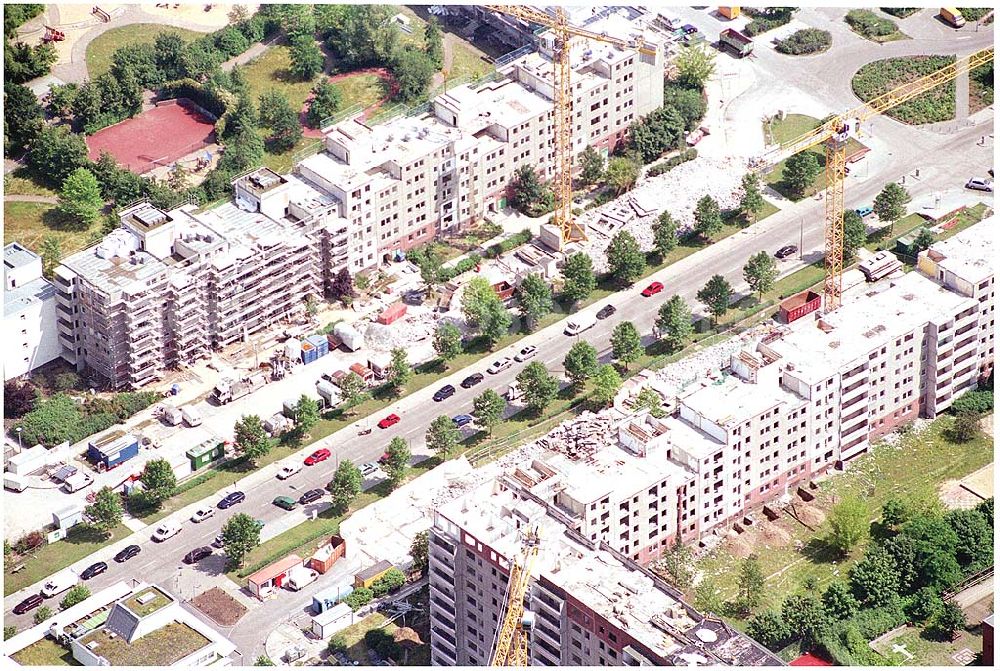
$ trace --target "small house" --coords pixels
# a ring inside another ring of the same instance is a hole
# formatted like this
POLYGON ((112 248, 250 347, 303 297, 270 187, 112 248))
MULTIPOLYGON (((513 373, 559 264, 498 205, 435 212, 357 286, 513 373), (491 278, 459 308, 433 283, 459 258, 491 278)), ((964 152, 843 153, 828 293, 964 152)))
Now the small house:
POLYGON ((247 587, 251 594, 261 600, 275 593, 283 584, 290 570, 295 567, 302 565, 302 560, 298 555, 292 554, 258 571, 247 578, 247 587))
POLYGON ((320 639, 324 639, 328 638, 337 632, 355 623, 355 616, 351 607, 344 603, 340 603, 332 608, 313 616, 311 624, 311 632, 320 639))
POLYGON ((356 573, 354 580, 354 585, 356 589, 363 588, 370 588, 376 581, 387 573, 391 569, 395 567, 389 560, 382 560, 375 565, 356 573))
POLYGON ((224 444, 215 439, 209 439, 186 451, 186 455, 190 462, 191 470, 195 471, 221 458, 224 453, 224 444))

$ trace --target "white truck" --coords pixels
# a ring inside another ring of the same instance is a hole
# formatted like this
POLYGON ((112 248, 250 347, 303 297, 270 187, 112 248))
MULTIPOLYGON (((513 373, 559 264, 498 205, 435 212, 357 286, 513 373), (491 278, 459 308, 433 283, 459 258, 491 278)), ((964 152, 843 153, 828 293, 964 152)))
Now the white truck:
POLYGON ((257 373, 235 381, 230 378, 223 378, 216 386, 213 393, 216 400, 221 404, 225 404, 244 397, 260 388, 267 383, 267 376, 262 373, 257 373))
POLYGON ((597 319, 594 313, 590 312, 584 312, 573 315, 569 318, 564 333, 567 335, 574 336, 592 327, 597 323, 597 319))
POLYGON ((178 426, 183 420, 183 412, 177 408, 172 406, 168 406, 163 409, 162 417, 165 423, 170 426, 178 426))
POLYGON ((28 486, 28 479, 24 476, 6 472, 4 474, 4 488, 11 491, 18 492, 24 491, 28 486))
POLYGON ((182 417, 189 427, 195 427, 201 425, 203 420, 201 413, 194 406, 185 406, 182 410, 182 417))
POLYGON ((317 580, 319 573, 313 569, 301 565, 296 566, 289 570, 284 584, 290 589, 294 591, 298 591, 317 580))
POLYGON ((41 595, 45 598, 49 598, 67 590, 76 585, 79 581, 79 576, 68 569, 51 577, 44 585, 41 590, 41 595))
POLYGON ((68 493, 74 493, 87 487, 93 483, 93 477, 88 473, 82 470, 78 471, 64 480, 63 485, 64 491, 68 493))

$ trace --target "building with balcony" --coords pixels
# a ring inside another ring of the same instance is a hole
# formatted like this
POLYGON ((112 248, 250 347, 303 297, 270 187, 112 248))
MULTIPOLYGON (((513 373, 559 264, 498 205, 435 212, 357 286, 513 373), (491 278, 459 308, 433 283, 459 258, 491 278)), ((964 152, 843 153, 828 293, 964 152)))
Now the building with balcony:
POLYGON ((52 284, 43 277, 43 266, 41 257, 14 241, 4 247, 4 304, 3 341, 5 345, 3 364, 5 381, 25 374, 59 357, 61 352, 57 331, 56 293, 52 284))

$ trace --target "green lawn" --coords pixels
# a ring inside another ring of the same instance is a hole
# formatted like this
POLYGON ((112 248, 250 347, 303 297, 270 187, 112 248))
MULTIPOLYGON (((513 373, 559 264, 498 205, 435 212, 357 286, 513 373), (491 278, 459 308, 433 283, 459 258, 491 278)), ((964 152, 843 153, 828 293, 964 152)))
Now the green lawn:
POLYGON ((290 48, 284 44, 275 44, 245 66, 244 72, 248 82, 251 99, 256 103, 261 94, 270 89, 276 89, 286 96, 294 109, 301 109, 309 96, 316 80, 301 81, 290 72, 290 48))
MULTIPOLYGON (((491 56, 452 32, 449 26, 440 21, 446 47, 446 54, 449 49, 452 55, 452 60, 450 64, 446 63, 445 67, 449 80, 467 77, 483 76, 494 70, 493 65, 482 57, 491 58, 491 56)), ((426 21, 412 9, 406 6, 396 7, 402 13, 410 18, 414 31, 410 36, 403 32, 403 43, 409 42, 422 48, 424 43, 423 32, 426 21)), ((426 15, 426 6, 421 6, 421 12, 426 15)))
POLYGON ((338 81, 335 85, 341 96, 341 109, 346 109, 355 105, 367 108, 387 96, 388 92, 381 78, 373 74, 358 74, 338 81))
POLYGON ((44 545, 29 558, 18 562, 25 564, 25 568, 13 574, 9 571, 16 563, 5 562, 4 583, 4 595, 6 596, 38 582, 55 572, 97 551, 103 547, 130 534, 130 530, 122 524, 117 527, 109 539, 102 534, 80 525, 71 529, 65 539, 52 544, 44 545))
MULTIPOLYGON (((952 420, 950 416, 943 416, 931 423, 923 432, 902 437, 898 449, 879 444, 868 454, 859 458, 846 473, 837 474, 821 482, 816 502, 811 505, 828 511, 832 499, 854 493, 866 504, 871 520, 879 516, 881 505, 891 496, 901 496, 914 501, 931 501, 937 498, 938 488, 944 481, 961 478, 993 461, 993 439, 985 436, 966 444, 951 444, 942 435, 952 420)), ((826 522, 814 532, 785 515, 781 525, 792 534, 787 544, 772 544, 758 552, 762 570, 768 578, 764 608, 779 605, 785 596, 799 589, 808 576, 815 578, 822 588, 838 577, 845 578, 847 569, 862 555, 863 548, 856 548, 847 559, 834 556, 822 540, 830 528, 826 522), (796 540, 802 543, 802 550, 795 549, 796 540)), ((735 597, 739 560, 723 546, 699 561, 698 567, 721 591, 725 599, 735 597)))
POLYGON ((111 29, 95 38, 87 47, 85 57, 90 78, 95 79, 109 70, 111 66, 114 51, 120 47, 132 43, 153 43, 160 32, 170 31, 179 33, 185 41, 190 41, 205 34, 200 32, 158 24, 134 24, 111 29))
MULTIPOLYGON (((56 206, 45 203, 36 203, 11 201, 4 203, 4 245, 17 241, 37 253, 43 239, 51 235, 59 240, 63 257, 86 247, 90 234, 89 230, 79 231, 67 230, 63 225, 56 206)), ((98 229, 99 225, 94 224, 94 230, 98 229)))
POLYGON ((820 124, 820 120, 807 115, 797 114, 787 114, 783 120, 773 117, 763 124, 767 144, 781 144, 795 139, 814 129, 820 124))
POLYGON ((24 666, 81 666, 73 657, 71 651, 49 638, 43 638, 11 656, 15 661, 24 666))
POLYGON ((896 665, 936 667, 958 666, 952 655, 966 648, 975 653, 981 652, 983 644, 982 635, 964 631, 960 631, 960 637, 955 641, 942 641, 934 639, 914 627, 908 627, 900 633, 873 646, 881 654, 896 665), (893 651, 893 645, 903 645, 912 657, 906 657, 901 653, 893 651))
POLYGON ((4 176, 3 181, 3 191, 5 195, 31 195, 57 197, 59 195, 56 191, 38 183, 32 178, 26 169, 22 167, 4 176))

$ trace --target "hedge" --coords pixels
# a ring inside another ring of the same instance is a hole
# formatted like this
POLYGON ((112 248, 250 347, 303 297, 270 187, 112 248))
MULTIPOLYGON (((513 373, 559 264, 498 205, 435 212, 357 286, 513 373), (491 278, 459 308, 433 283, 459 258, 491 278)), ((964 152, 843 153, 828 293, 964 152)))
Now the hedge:
POLYGON ((892 20, 881 17, 868 10, 856 9, 848 12, 845 18, 845 22, 847 22, 855 32, 869 39, 873 39, 881 37, 886 37, 895 33, 898 31, 898 27, 892 20))
POLYGON ((797 55, 813 54, 826 50, 831 46, 832 40, 831 32, 813 28, 808 28, 797 31, 785 39, 778 41, 775 46, 777 51, 784 54, 797 55))
POLYGON ((919 11, 922 8, 884 7, 878 8, 883 12, 898 18, 905 18, 919 11))
POLYGON ((476 254, 471 254, 454 265, 449 267, 441 268, 438 273, 438 280, 441 282, 447 282, 457 276, 474 269, 482 260, 480 256, 476 254))
POLYGON ((662 162, 655 165, 650 168, 647 174, 648 177, 653 177, 661 175, 686 162, 692 160, 698 156, 696 148, 688 148, 669 158, 662 162))
POLYGON ((743 13, 752 18, 743 31, 747 35, 752 37, 785 25, 791 21, 793 12, 798 8, 790 7, 774 7, 761 9, 749 8, 744 8, 743 13))
POLYGON ((496 258, 502 254, 528 243, 532 240, 533 236, 530 230, 525 229, 509 238, 502 241, 491 246, 485 250, 484 255, 487 258, 496 258))

